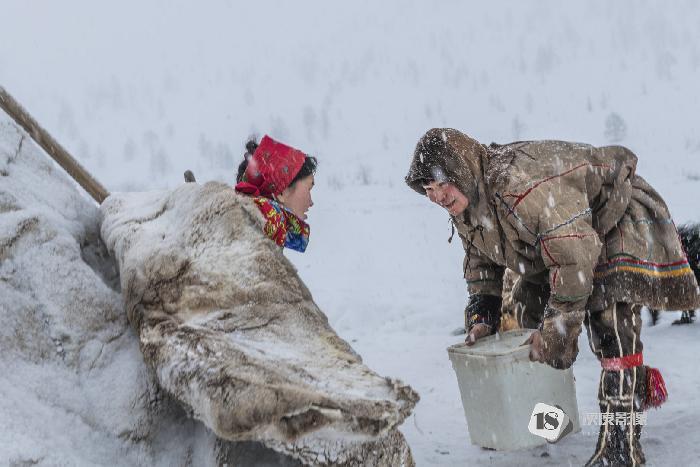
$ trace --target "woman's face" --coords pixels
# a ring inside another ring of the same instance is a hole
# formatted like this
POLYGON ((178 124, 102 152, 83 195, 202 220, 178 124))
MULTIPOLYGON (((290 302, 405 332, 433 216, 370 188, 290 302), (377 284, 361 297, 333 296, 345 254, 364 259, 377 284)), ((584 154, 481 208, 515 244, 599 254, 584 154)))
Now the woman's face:
POLYGON ((313 204, 310 192, 314 185, 314 175, 310 175, 299 180, 284 190, 278 197, 279 201, 288 209, 298 217, 303 220, 306 220, 308 210, 313 204))
POLYGON ((433 202, 443 207, 453 216, 457 216, 465 211, 469 204, 469 200, 453 183, 432 181, 431 183, 423 186, 426 192, 427 197, 433 202))

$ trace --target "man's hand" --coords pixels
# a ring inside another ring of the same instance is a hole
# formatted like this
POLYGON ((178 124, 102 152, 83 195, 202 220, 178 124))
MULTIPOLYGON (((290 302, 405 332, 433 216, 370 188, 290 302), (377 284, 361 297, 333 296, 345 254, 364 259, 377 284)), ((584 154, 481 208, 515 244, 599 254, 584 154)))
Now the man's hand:
POLYGON ((567 369, 575 362, 578 352, 578 336, 581 330, 581 322, 583 318, 583 311, 573 311, 564 314, 560 313, 552 317, 545 318, 541 330, 534 331, 526 343, 530 343, 530 360, 546 364, 556 369, 567 369))
POLYGON ((529 357, 531 361, 536 361, 541 363, 545 363, 544 355, 544 351, 543 340, 540 331, 536 329, 524 343, 530 345, 530 350, 529 357))
POLYGON ((466 345, 471 346, 479 339, 490 334, 491 334, 491 326, 481 323, 472 326, 467 335, 465 341, 466 345))
POLYGON ((468 330, 465 342, 469 347, 479 339, 485 336, 495 333, 498 329, 501 314, 500 307, 501 309, 502 300, 500 296, 476 294, 469 296, 469 301, 465 309, 465 322, 468 330))

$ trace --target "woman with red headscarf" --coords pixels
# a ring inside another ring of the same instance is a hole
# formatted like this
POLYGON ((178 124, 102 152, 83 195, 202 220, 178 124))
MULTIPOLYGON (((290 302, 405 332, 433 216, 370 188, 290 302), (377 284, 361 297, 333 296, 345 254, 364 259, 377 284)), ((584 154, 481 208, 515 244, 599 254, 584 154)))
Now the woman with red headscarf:
POLYGON ((259 144, 252 140, 247 143, 245 158, 238 168, 236 191, 253 197, 255 202, 267 221, 263 231, 280 246, 304 252, 308 243, 310 230, 306 221, 308 209, 313 205, 310 192, 314 184, 314 176, 317 164, 316 158, 309 156, 298 150, 274 140, 267 135, 262 138, 259 144))

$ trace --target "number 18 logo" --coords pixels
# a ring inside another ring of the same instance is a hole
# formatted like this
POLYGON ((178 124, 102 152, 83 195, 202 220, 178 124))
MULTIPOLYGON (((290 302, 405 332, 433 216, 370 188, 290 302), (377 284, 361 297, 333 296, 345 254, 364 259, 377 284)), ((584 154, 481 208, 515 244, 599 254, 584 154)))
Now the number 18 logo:
POLYGON ((533 434, 544 438, 551 443, 557 442, 573 429, 573 424, 567 415, 561 408, 543 403, 538 403, 534 408, 528 426, 529 431, 533 434))

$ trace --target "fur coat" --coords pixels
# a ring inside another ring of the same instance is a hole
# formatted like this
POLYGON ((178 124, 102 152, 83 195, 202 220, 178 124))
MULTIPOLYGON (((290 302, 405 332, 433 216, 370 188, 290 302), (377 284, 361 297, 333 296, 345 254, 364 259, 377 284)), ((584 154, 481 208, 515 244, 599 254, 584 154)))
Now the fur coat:
POLYGON ((432 129, 423 136, 417 146, 405 182, 416 191, 425 195, 423 185, 430 180, 452 182, 469 198, 469 206, 463 214, 453 219, 465 249, 464 272, 470 294, 501 295, 503 272, 508 267, 534 284, 548 284, 551 291, 545 314, 544 327, 551 326, 557 316, 570 339, 578 335, 585 310, 602 310, 616 302, 635 303, 663 309, 692 309, 700 306, 698 286, 681 245, 667 206, 657 192, 635 172, 637 159, 631 151, 621 146, 595 147, 585 144, 557 141, 531 141, 485 146, 455 129, 432 129))

